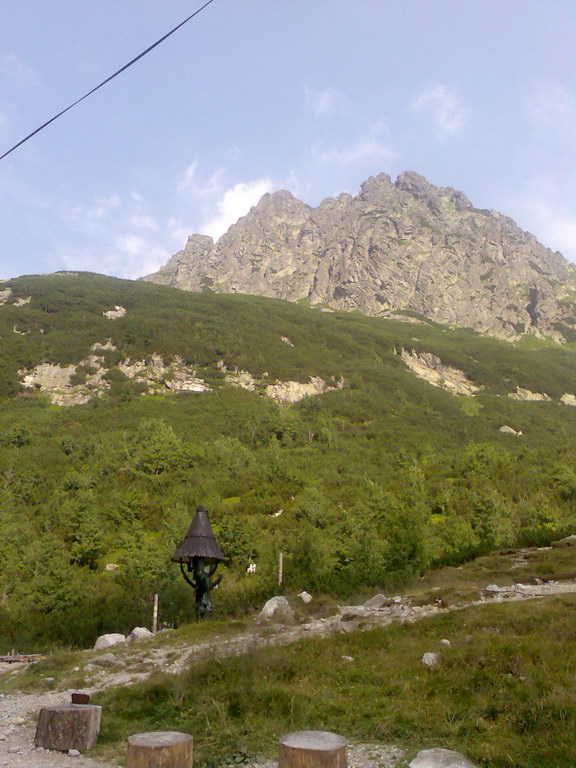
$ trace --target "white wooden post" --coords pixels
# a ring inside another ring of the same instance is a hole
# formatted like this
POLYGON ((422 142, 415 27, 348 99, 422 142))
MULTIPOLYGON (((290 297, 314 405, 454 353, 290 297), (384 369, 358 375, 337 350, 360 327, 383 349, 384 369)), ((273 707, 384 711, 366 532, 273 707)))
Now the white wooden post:
POLYGON ((278 583, 279 587, 282 583, 283 577, 283 554, 284 553, 280 552, 279 557, 279 562, 278 579, 278 583))
POLYGON ((155 594, 154 597, 153 613, 152 630, 153 634, 156 634, 157 630, 158 622, 158 594, 155 594))

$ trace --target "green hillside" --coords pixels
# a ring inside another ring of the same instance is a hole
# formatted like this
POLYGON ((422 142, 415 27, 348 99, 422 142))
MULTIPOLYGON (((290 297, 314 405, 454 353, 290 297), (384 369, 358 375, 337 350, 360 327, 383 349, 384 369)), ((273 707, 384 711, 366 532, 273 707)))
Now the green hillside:
POLYGON ((122 631, 149 620, 151 594, 161 593, 162 619, 173 624, 191 616, 191 596, 169 558, 187 528, 195 506, 202 502, 208 509, 222 547, 231 560, 215 602, 220 615, 244 611, 274 592, 277 555, 285 552, 286 590, 306 589, 341 596, 373 586, 389 587, 408 582, 429 566, 462 561, 482 552, 518 544, 544 543, 576 528, 576 408, 560 403, 562 394, 576 394, 576 354, 572 348, 540 345, 527 349, 430 323, 411 323, 320 311, 280 301, 237 295, 191 294, 156 285, 86 274, 22 277, 0 284, 0 453, 0 649, 35 650, 54 643, 85 645, 104 631, 122 631), (83 405, 56 407, 40 389, 22 389, 19 372, 47 363, 78 366, 73 379, 80 385, 93 374, 87 362, 93 343, 108 344, 99 354, 106 365, 106 392, 83 405), (210 389, 206 391, 169 393, 160 385, 143 397, 143 385, 121 373, 126 360, 147 360, 160 354, 167 366, 177 355, 210 389), (430 352, 483 388, 473 397, 453 395, 415 376, 396 351, 430 352), (273 382, 305 382, 319 376, 331 390, 281 406, 264 393, 273 382), (224 371, 248 371, 255 381, 254 392, 233 386, 224 371), (507 397, 519 388, 549 395, 550 401, 526 402, 507 397), (127 315, 112 320, 102 314, 121 305, 127 315), (250 559, 259 565, 253 577, 243 573, 250 559), (520 437, 498 431, 505 425, 523 433, 520 437))

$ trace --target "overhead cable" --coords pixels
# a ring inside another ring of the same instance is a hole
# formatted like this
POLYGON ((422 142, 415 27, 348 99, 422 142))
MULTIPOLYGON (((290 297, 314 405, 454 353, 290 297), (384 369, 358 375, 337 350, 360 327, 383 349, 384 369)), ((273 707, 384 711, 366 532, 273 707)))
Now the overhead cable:
POLYGON ((129 68, 138 61, 149 53, 210 5, 215 0, 208 0, 202 6, 163 36, 147 48, 126 64, 74 102, 44 123, 37 128, 0 156, 1 161, 15 150, 56 120, 84 100, 129 68))

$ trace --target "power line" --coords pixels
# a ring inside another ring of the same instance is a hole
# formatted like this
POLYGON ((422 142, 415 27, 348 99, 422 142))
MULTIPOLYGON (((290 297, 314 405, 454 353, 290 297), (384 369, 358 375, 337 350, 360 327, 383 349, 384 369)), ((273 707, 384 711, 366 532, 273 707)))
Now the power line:
POLYGON ((81 97, 37 128, 3 154, 0 157, 1 161, 15 150, 56 120, 84 100, 129 68, 138 61, 149 53, 210 5, 215 0, 208 0, 202 6, 163 36, 126 64, 81 97))

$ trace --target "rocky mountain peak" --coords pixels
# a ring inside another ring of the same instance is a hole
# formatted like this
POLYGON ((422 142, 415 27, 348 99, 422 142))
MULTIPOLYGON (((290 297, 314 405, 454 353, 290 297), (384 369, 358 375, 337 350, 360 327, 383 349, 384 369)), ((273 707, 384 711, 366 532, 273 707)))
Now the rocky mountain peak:
POLYGON ((389 198, 394 186, 390 176, 385 173, 381 173, 376 176, 370 178, 361 184, 360 191, 357 199, 367 202, 376 203, 389 198))
POLYGON ((264 194, 254 209, 256 211, 265 215, 272 213, 282 213, 295 212, 300 213, 304 211, 308 212, 310 209, 306 204, 299 200, 288 190, 279 190, 274 192, 264 194))
POLYGON ((418 200, 425 200, 432 204, 432 209, 439 200, 444 199, 452 203, 458 212, 473 208, 472 204, 465 194, 450 187, 446 188, 436 187, 429 182, 422 176, 413 171, 405 171, 399 175, 395 183, 396 189, 401 190, 408 193, 418 200))
POLYGON ((212 248, 214 244, 214 241, 212 237, 206 235, 194 234, 189 236, 184 251, 190 254, 203 253, 212 248))
POLYGON ((314 209, 284 190, 267 194, 215 244, 208 237, 195 235, 162 269, 144 279, 194 291, 241 292, 310 303, 341 310, 358 310, 375 316, 416 313, 445 324, 468 327, 513 341, 526 333, 558 340, 576 339, 576 282, 573 269, 560 254, 552 252, 506 217, 492 211, 476 209, 464 193, 449 187, 437 187, 413 171, 404 171, 394 183, 386 172, 366 179, 356 197, 346 194, 326 199, 314 209))

